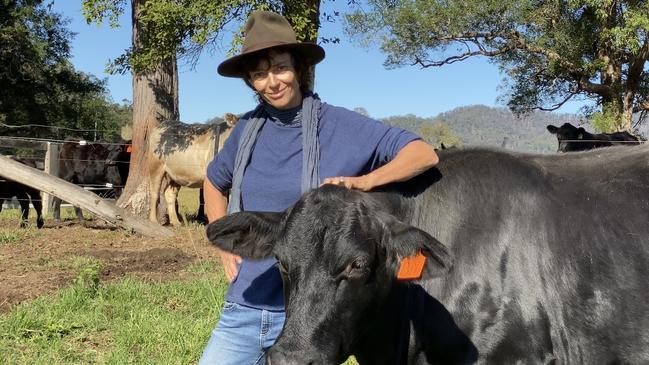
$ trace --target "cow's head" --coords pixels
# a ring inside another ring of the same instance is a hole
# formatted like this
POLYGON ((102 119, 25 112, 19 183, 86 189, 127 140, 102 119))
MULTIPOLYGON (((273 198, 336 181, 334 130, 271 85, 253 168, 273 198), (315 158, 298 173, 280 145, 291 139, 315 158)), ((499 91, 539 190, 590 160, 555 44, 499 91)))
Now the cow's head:
MULTIPOLYGON (((106 144, 106 170, 105 172, 107 181, 115 186, 124 186, 128 176, 132 146, 130 140, 126 141, 121 141, 117 143, 106 144)), ((117 198, 121 192, 121 188, 116 188, 117 198)))
POLYGON ((242 212, 230 215, 210 224, 207 229, 208 240, 222 249, 249 258, 276 257, 284 283, 284 292, 287 318, 281 335, 267 356, 271 364, 328 364, 339 363, 353 351, 354 345, 364 333, 360 331, 373 321, 396 281, 396 275, 401 259, 421 252, 428 258, 423 277, 440 276, 451 266, 451 258, 445 247, 428 233, 400 221, 392 215, 380 201, 370 194, 330 185, 326 185, 305 195, 294 206, 281 213, 242 212))
POLYGON ((569 123, 564 123, 560 128, 553 125, 549 125, 545 128, 552 134, 556 135, 558 142, 558 152, 569 152, 573 151, 586 150, 592 148, 587 144, 578 141, 592 139, 592 135, 586 131, 583 127, 576 127, 569 123))

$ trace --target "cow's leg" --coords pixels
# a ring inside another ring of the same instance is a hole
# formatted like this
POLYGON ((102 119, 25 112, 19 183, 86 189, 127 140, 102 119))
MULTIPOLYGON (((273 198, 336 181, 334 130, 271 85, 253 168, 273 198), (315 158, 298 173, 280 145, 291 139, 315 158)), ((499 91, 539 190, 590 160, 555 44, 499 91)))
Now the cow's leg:
POLYGON ((41 196, 39 191, 34 189, 31 189, 29 193, 31 200, 33 206, 36 212, 37 216, 36 222, 37 228, 42 228, 44 224, 44 221, 42 215, 42 201, 41 196))
POLYGON ((178 214, 176 205, 177 201, 178 191, 179 193, 180 186, 172 181, 170 181, 169 185, 165 191, 165 198, 167 205, 167 210, 169 217, 170 223, 174 226, 180 226, 181 224, 178 218, 178 214))
MULTIPOLYGON (((159 198, 159 192, 162 181, 164 174, 164 170, 162 164, 156 164, 150 168, 150 190, 149 219, 153 222, 158 223, 157 216, 157 205, 159 198)), ((156 158, 152 156, 151 159, 156 158)))
POLYGON ((201 187, 199 191, 199 206, 196 218, 199 222, 203 223, 207 223, 207 218, 204 211, 204 203, 205 205, 203 192, 204 192, 203 188, 201 187))
POLYGON ((60 222, 61 219, 60 219, 61 199, 55 196, 54 195, 52 200, 53 212, 53 217, 56 222, 60 222))
POLYGON ((85 219, 84 219, 82 211, 80 207, 76 206, 74 206, 75 211, 79 222, 83 223, 85 219))
POLYGON ((20 227, 22 228, 26 227, 28 221, 29 207, 30 201, 29 196, 24 192, 19 193, 15 196, 18 200, 20 206, 21 214, 21 218, 20 227))

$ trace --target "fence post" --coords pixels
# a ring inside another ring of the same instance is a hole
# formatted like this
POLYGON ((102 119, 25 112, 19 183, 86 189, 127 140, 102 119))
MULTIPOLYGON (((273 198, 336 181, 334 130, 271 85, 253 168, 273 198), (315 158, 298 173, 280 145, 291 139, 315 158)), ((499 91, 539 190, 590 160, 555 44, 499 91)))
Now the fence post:
MULTIPOLYGON (((58 161, 60 146, 60 144, 55 142, 47 142, 47 148, 45 156, 44 167, 44 172, 54 176, 58 177, 58 161)), ((49 214, 52 210, 53 196, 49 194, 42 192, 43 210, 43 214, 49 214)))

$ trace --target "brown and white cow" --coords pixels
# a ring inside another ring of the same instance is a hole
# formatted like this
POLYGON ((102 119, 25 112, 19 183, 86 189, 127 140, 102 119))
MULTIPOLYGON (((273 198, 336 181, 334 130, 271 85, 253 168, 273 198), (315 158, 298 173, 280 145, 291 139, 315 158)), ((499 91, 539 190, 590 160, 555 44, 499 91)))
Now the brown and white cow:
POLYGON ((212 160, 215 154, 215 145, 217 153, 222 147, 239 118, 233 114, 227 112, 222 123, 203 125, 192 125, 175 122, 165 123, 153 129, 149 140, 150 198, 149 219, 157 223, 157 203, 159 199, 160 187, 165 175, 169 178, 170 182, 164 194, 171 225, 180 226, 176 209, 177 196, 181 186, 196 188, 202 187, 208 163, 212 160))

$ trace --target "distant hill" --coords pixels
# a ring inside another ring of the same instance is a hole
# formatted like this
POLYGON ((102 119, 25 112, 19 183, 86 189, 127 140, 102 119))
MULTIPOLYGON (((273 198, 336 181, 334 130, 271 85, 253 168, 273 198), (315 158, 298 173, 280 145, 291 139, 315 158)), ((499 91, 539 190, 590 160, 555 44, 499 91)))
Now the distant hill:
POLYGON ((557 147, 556 138, 545 129, 548 124, 559 126, 567 122, 577 125, 581 119, 578 115, 543 112, 535 112, 521 118, 516 118, 507 108, 495 108, 482 105, 474 105, 460 107, 440 114, 432 118, 421 118, 413 115, 397 116, 381 119, 387 123, 400 126, 411 131, 418 132, 424 123, 447 124, 459 139, 462 146, 494 146, 501 147, 505 141, 505 148, 520 151, 543 153, 555 152, 557 147))
MULTIPOLYGON (((439 124, 448 126, 454 136, 442 135, 442 141, 447 140, 459 139, 461 146, 489 146, 502 147, 505 141, 505 148, 518 151, 545 153, 555 152, 557 148, 556 138, 545 129, 548 124, 559 126, 567 122, 577 125, 581 122, 579 115, 542 112, 535 112, 521 118, 517 118, 506 108, 499 108, 480 105, 472 105, 457 108, 430 118, 424 118, 413 115, 395 116, 380 119, 389 124, 396 125, 419 134, 428 128, 421 129, 422 127, 439 124)), ((206 123, 212 123, 224 121, 220 116, 207 120, 206 123)), ((443 128, 432 131, 438 139, 444 132, 443 128)), ((586 126, 587 131, 593 129, 586 126)))

